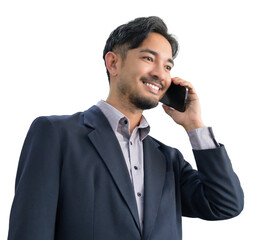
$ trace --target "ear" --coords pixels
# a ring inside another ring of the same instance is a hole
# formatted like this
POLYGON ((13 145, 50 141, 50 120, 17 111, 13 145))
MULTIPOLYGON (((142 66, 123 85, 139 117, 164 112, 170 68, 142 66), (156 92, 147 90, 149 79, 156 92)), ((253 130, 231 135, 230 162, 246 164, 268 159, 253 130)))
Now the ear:
POLYGON ((119 69, 120 60, 121 60, 118 54, 115 53, 110 51, 111 52, 108 52, 105 56, 105 60, 106 66, 109 72, 110 76, 116 77, 118 75, 119 69))

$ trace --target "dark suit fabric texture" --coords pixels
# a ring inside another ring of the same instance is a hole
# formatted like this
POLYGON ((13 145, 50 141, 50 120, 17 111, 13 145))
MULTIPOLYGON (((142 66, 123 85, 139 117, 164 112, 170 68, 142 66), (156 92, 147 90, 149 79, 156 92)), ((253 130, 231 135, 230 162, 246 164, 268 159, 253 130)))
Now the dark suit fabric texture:
POLYGON ((22 150, 19 162, 16 179, 15 194, 11 210, 8 239, 13 240, 176 240, 182 239, 182 216, 196 217, 208 220, 222 220, 237 216, 243 208, 243 193, 238 178, 234 172, 224 146, 214 149, 193 151, 197 165, 198 171, 194 170, 177 149, 165 145, 149 136, 143 140, 144 158, 144 216, 143 231, 141 231, 134 192, 126 164, 119 144, 115 135, 106 118, 96 105, 84 112, 80 112, 72 115, 40 117, 34 120, 27 134, 22 150))

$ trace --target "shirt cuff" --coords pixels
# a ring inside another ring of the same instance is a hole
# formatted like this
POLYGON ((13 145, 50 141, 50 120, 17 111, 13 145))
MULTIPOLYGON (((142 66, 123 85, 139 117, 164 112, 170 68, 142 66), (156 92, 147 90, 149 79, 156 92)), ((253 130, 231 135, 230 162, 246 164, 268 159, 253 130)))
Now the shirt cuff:
POLYGON ((195 150, 199 150, 212 149, 216 148, 220 146, 216 141, 211 127, 202 127, 204 128, 200 128, 189 131, 188 134, 192 147, 195 150))

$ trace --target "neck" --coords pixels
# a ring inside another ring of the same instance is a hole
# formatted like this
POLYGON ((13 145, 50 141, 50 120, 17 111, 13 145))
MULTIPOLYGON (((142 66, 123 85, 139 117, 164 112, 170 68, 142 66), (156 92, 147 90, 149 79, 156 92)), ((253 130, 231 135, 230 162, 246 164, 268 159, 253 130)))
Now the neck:
POLYGON ((130 134, 132 133, 135 127, 139 125, 142 115, 143 111, 144 110, 138 109, 130 104, 125 104, 124 101, 121 102, 113 100, 109 95, 106 101, 106 102, 115 108, 127 117, 129 121, 130 129, 130 134))

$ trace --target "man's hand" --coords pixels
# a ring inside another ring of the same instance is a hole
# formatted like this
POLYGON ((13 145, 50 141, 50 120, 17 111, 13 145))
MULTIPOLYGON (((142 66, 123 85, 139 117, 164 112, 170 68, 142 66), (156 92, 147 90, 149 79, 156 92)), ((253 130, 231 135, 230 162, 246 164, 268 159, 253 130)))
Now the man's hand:
POLYGON ((191 83, 180 78, 176 77, 172 78, 172 82, 177 85, 182 85, 180 86, 188 87, 188 97, 186 105, 186 111, 184 112, 180 112, 169 107, 165 105, 163 105, 163 107, 166 113, 178 124, 184 127, 187 132, 194 129, 204 127, 204 125, 201 116, 201 111, 199 99, 193 86, 191 83))

